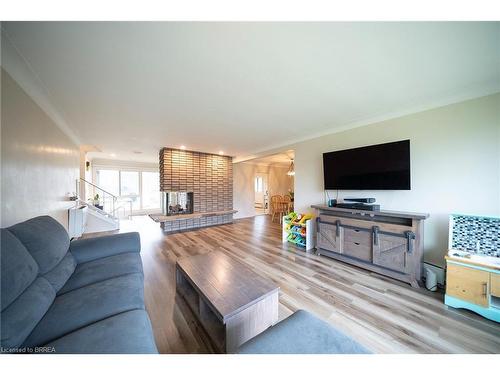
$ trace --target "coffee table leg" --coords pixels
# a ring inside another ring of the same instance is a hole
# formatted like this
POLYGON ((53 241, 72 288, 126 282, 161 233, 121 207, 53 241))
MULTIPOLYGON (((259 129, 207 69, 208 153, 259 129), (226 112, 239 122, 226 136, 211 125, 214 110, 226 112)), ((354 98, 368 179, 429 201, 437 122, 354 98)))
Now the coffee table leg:
POLYGON ((231 353, 244 343, 278 322, 278 300, 279 292, 277 291, 262 300, 242 311, 228 320, 225 325, 226 329, 226 352, 231 353))

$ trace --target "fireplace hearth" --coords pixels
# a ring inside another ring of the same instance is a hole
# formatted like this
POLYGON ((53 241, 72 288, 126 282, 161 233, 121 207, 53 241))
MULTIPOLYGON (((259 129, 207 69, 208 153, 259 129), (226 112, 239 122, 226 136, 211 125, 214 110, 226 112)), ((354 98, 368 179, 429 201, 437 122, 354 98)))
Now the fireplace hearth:
POLYGON ((193 192, 162 192, 162 208, 163 214, 167 216, 189 214, 193 213, 193 192))

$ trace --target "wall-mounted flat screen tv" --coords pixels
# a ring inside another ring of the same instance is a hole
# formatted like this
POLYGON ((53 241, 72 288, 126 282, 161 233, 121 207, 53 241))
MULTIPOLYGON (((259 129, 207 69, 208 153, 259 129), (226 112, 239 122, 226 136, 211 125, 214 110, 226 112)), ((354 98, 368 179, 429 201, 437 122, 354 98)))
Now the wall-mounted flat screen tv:
POLYGON ((410 190, 410 141, 408 140, 394 142, 325 153, 323 155, 324 185, 325 190, 410 190))

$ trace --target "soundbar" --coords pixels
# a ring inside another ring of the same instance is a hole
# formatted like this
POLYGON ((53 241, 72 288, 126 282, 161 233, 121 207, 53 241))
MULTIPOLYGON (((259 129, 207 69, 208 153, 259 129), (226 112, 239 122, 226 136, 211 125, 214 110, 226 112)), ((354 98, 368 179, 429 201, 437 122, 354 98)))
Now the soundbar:
POLYGON ((373 203, 377 200, 374 198, 344 198, 344 201, 354 202, 363 203, 373 203))
POLYGON ((350 209, 362 210, 371 211, 380 211, 380 205, 376 204, 355 203, 337 203, 335 207, 339 208, 350 209))

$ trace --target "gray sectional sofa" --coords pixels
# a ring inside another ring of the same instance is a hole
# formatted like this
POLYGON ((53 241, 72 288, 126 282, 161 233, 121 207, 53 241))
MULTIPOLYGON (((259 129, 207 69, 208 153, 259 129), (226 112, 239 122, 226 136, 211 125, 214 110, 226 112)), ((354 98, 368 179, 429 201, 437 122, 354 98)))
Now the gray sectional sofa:
POLYGON ((139 233, 127 233, 70 242, 67 232, 56 220, 48 216, 40 216, 1 230, 1 348, 3 353, 35 353, 39 352, 60 353, 157 353, 150 321, 144 305, 144 281, 140 251, 139 233))

